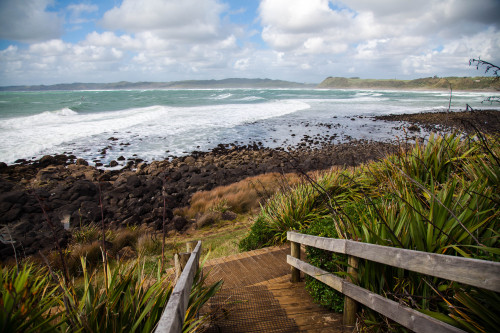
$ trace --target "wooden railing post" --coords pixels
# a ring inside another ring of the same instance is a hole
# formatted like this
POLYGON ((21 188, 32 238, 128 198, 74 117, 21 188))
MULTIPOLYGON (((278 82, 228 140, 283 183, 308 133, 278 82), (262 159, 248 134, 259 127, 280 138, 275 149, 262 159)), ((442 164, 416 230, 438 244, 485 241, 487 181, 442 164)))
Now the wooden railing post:
POLYGON ((187 252, 185 253, 176 253, 174 256, 174 265, 175 269, 176 279, 177 280, 181 274, 189 259, 191 253, 197 245, 198 241, 190 241, 186 243, 186 248, 187 252))
MULTIPOLYGON (((354 326, 356 322, 356 314, 358 305, 356 301, 349 297, 345 296, 344 307, 343 322, 345 326, 354 326)), ((357 270, 358 266, 358 258, 353 256, 348 256, 347 280, 353 284, 357 284, 358 274, 357 270)))
MULTIPOLYGON (((294 242, 290 242, 291 244, 291 256, 295 258, 300 259, 300 243, 294 242)), ((292 266, 291 271, 291 282, 293 283, 300 282, 300 270, 292 266)))
POLYGON ((190 253, 176 253, 174 256, 174 265, 175 269, 176 281, 177 281, 188 261, 190 256, 190 253))
POLYGON ((196 246, 198 241, 194 240, 195 241, 188 241, 186 244, 186 251, 189 253, 193 252, 193 251, 196 246))

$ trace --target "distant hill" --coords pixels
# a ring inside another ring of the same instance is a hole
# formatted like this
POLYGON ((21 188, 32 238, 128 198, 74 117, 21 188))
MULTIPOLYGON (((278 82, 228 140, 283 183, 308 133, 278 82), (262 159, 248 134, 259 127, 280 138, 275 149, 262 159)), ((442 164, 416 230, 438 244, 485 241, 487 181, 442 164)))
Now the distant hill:
POLYGON ((318 88, 357 89, 389 89, 426 90, 449 90, 451 85, 453 90, 483 90, 500 91, 500 79, 493 77, 447 77, 443 78, 435 77, 424 78, 412 80, 403 80, 387 79, 383 80, 337 77, 328 77, 316 87, 318 88))
POLYGON ((263 79, 230 78, 221 80, 192 80, 182 81, 160 82, 131 82, 123 81, 112 83, 76 83, 66 84, 44 85, 22 86, 14 86, 0 87, 0 91, 37 91, 70 90, 104 90, 137 89, 168 89, 211 88, 296 88, 315 87, 315 85, 311 85, 294 82, 278 80, 263 79))

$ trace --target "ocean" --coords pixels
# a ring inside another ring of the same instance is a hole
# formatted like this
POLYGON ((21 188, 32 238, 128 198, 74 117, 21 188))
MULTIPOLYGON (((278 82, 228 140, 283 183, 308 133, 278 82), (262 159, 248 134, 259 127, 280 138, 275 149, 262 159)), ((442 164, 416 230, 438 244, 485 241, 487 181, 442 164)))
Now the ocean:
MULTIPOLYGON (((324 90, 318 89, 187 89, 180 90, 56 91, 30 92, 0 92, 0 161, 10 164, 19 159, 37 159, 45 155, 66 154, 86 159, 90 164, 101 163, 106 164, 122 156, 126 158, 139 158, 149 162, 185 155, 193 151, 207 151, 221 143, 244 145, 260 142, 265 147, 295 147, 305 135, 312 137, 324 134, 334 136, 333 144, 355 139, 389 141, 405 134, 393 124, 374 120, 369 116, 448 110, 449 92, 443 91, 324 90)), ((467 103, 474 108, 500 108, 481 103, 491 92, 454 92, 451 105, 452 110, 464 110, 467 103)))

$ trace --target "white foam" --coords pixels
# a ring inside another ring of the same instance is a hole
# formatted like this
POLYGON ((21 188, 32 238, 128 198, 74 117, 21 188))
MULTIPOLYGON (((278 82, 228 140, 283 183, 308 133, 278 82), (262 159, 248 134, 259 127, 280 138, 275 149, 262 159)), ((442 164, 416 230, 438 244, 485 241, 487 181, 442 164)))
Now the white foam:
POLYGON ((225 99, 226 99, 232 96, 232 94, 230 93, 223 93, 225 94, 215 95, 215 94, 210 97, 210 99, 218 100, 225 99))
POLYGON ((69 120, 69 118, 73 117, 78 114, 78 113, 68 108, 64 108, 59 110, 53 111, 46 111, 39 114, 34 115, 25 117, 15 118, 4 120, 0 125, 0 129, 18 128, 22 129, 34 126, 38 126, 46 124, 58 124, 63 123, 69 120))
MULTIPOLYGON (((19 158, 39 157, 45 153, 50 154, 72 150, 76 142, 80 148, 88 144, 90 149, 95 142, 105 145, 109 136, 118 136, 125 141, 136 141, 142 138, 165 136, 174 141, 186 141, 185 147, 190 147, 194 138, 198 136, 209 136, 211 131, 220 128, 229 128, 242 124, 284 115, 308 108, 309 104, 299 101, 288 100, 256 104, 237 104, 191 107, 171 107, 158 105, 141 108, 134 108, 118 111, 89 113, 85 114, 76 112, 66 108, 57 111, 47 112, 32 116, 14 118, 3 121, 0 125, 0 131, 2 135, 0 149, 0 161, 11 163, 19 158)), ((147 151, 141 151, 145 155, 149 155, 147 151)))
POLYGON ((253 96, 249 96, 245 97, 242 98, 236 100, 238 101, 252 101, 261 100, 265 99, 263 97, 253 96))

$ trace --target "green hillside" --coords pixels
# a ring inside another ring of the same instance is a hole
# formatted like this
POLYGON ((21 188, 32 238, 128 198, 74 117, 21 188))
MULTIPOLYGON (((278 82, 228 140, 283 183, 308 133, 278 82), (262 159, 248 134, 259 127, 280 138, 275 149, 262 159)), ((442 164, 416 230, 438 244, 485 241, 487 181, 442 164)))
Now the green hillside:
POLYGON ((448 77, 442 78, 436 77, 432 77, 410 80, 383 79, 385 80, 372 79, 348 78, 342 77, 328 77, 318 85, 318 88, 357 89, 430 89, 449 90, 451 84, 453 90, 485 90, 500 91, 500 79, 493 77, 448 77))

